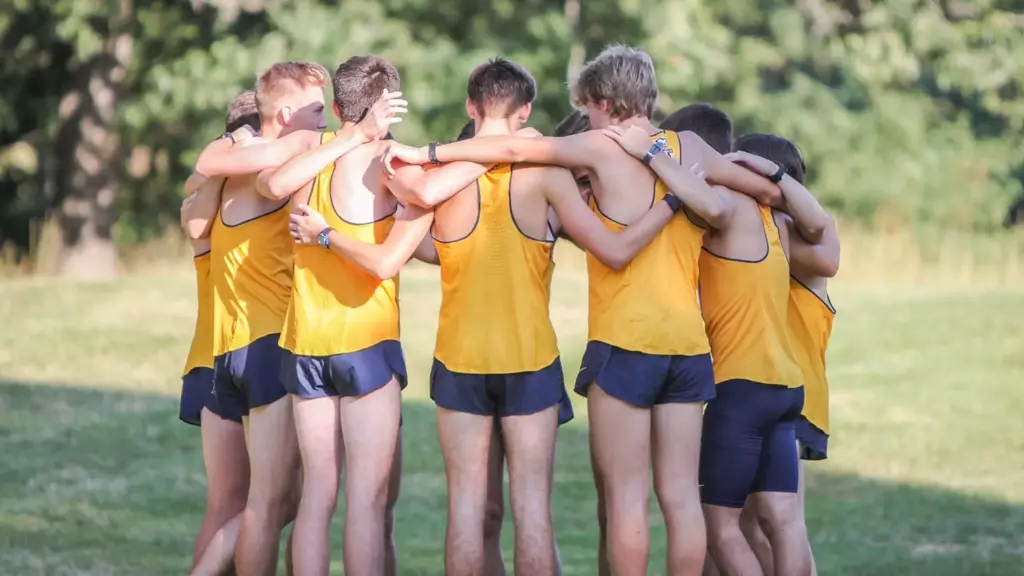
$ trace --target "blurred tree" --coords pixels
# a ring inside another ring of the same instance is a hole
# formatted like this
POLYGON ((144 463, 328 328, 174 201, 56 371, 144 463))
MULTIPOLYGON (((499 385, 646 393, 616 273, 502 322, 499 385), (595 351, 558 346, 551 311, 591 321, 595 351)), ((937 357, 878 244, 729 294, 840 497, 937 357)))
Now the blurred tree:
POLYGON ((370 52, 386 55, 399 69, 411 112, 395 131, 397 138, 414 143, 453 138, 464 121, 465 81, 471 69, 487 58, 500 55, 522 62, 538 80, 538 95, 531 124, 547 131, 570 110, 565 81, 607 43, 643 45, 655 59, 661 90, 659 115, 696 100, 714 103, 733 115, 738 133, 767 130, 793 139, 807 154, 813 190, 838 214, 877 226, 948 227, 986 232, 996 229, 1020 211, 1024 154, 1024 4, 1007 0, 857 2, 846 0, 688 0, 583 2, 579 0, 494 0, 485 6, 471 0, 194 0, 185 3, 154 0, 0 0, 0 219, 0 243, 14 243, 22 255, 32 252, 39 270, 76 275, 108 274, 116 268, 116 247, 142 243, 173 228, 180 199, 179 187, 201 147, 221 130, 225 105, 271 62, 286 59, 316 60, 332 69, 351 55, 370 52))

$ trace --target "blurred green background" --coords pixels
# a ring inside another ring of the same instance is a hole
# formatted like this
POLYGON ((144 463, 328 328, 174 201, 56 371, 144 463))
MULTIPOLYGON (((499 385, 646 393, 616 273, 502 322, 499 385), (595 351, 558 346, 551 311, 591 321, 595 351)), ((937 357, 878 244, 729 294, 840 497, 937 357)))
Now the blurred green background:
POLYGON ((411 109, 395 136, 413 144, 454 138, 464 120, 465 81, 470 70, 489 56, 503 55, 522 63, 536 76, 540 89, 531 125, 548 132, 570 109, 565 83, 572 72, 609 42, 643 45, 654 58, 661 88, 659 116, 695 100, 715 103, 733 116, 739 134, 753 130, 779 133, 799 143, 807 157, 812 188, 844 221, 912 234, 925 248, 950 230, 991 235, 1023 215, 1024 130, 1024 2, 1005 0, 890 1, 768 0, 344 0, 198 0, 171 2, 148 0, 3 0, 0 22, 0 237, 8 263, 20 262, 22 268, 77 276, 111 273, 115 248, 127 262, 139 246, 166 236, 176 223, 180 184, 203 144, 221 133, 225 105, 271 62, 284 59, 316 60, 332 70, 350 55, 371 52, 385 55, 398 67, 411 109))

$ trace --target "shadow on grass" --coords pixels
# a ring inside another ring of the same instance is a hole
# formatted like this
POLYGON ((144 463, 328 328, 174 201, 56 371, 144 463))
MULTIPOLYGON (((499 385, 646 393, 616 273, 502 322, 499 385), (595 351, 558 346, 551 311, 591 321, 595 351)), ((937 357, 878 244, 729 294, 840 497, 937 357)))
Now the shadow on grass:
MULTIPOLYGON (((204 489, 198 430, 177 421, 177 402, 174 398, 0 381, 0 550, 0 574, 43 574, 77 572, 113 574, 182 574, 187 572, 193 537, 201 519, 204 489)), ((1024 569, 1024 508, 933 488, 879 482, 846 475, 816 473, 811 466, 808 522, 822 574, 926 574, 933 575, 1020 574, 1024 569)), ((434 408, 426 401, 409 401, 404 408, 405 469, 398 518, 401 574, 442 574, 445 519, 445 481, 434 428, 434 408)), ((560 433, 554 498, 556 526, 566 574, 594 574, 596 548, 595 499, 589 465, 585 419, 579 418, 560 433)), ((656 514, 652 516, 652 574, 663 573, 664 533, 656 514)), ((340 522, 334 523, 333 573, 340 573, 340 522)), ((510 550, 512 527, 506 519, 505 550, 510 550)))

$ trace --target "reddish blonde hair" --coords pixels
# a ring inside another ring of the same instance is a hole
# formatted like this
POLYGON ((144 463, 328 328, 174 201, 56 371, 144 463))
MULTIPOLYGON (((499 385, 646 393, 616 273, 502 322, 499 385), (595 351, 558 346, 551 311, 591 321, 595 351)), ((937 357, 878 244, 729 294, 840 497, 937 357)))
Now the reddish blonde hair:
POLYGON ((268 118, 274 115, 278 109, 276 102, 290 90, 303 89, 314 86, 321 87, 327 84, 330 79, 330 74, 324 66, 313 62, 289 61, 276 63, 261 74, 257 80, 255 94, 257 108, 261 118, 268 118))

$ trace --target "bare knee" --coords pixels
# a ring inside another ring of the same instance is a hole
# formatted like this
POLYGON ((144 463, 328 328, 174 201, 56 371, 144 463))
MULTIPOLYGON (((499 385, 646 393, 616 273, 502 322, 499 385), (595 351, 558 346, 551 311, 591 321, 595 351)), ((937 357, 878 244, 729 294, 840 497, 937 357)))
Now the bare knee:
POLYGON ((502 527, 504 516, 504 506, 503 502, 498 502, 488 501, 484 511, 484 524, 483 528, 484 534, 484 539, 488 540, 499 537, 502 527))

